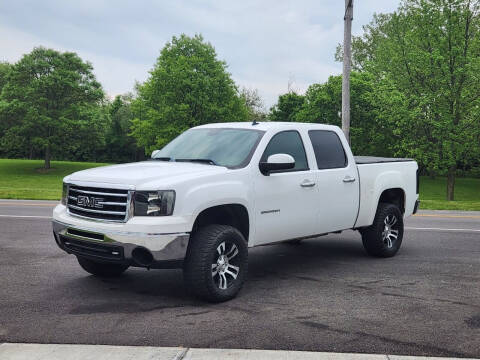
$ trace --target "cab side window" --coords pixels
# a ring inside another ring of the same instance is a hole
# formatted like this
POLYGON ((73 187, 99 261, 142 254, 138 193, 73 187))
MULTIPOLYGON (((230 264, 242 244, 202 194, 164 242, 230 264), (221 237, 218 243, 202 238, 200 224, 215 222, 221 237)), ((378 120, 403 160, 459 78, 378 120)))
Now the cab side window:
POLYGON ((338 136, 335 132, 326 130, 311 130, 308 132, 312 143, 317 163, 318 169, 326 169, 343 168, 347 166, 347 157, 341 142, 338 136))
POLYGON ((270 155, 281 153, 291 155, 295 161, 295 166, 293 169, 287 170, 285 172, 309 170, 304 146, 300 134, 294 130, 289 130, 278 133, 272 137, 264 152, 260 161, 265 163, 270 155))

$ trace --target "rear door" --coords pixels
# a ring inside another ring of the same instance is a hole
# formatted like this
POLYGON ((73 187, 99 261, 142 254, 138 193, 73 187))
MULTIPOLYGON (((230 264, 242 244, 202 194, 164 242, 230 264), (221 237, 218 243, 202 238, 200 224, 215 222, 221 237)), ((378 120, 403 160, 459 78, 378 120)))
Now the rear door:
POLYGON ((343 144, 336 132, 329 130, 309 130, 308 134, 312 144, 316 161, 316 169, 313 170, 318 188, 317 213, 315 222, 316 226, 316 233, 324 233, 352 228, 356 219, 359 207, 359 186, 358 171, 352 155, 350 151, 345 151, 347 144, 343 144))

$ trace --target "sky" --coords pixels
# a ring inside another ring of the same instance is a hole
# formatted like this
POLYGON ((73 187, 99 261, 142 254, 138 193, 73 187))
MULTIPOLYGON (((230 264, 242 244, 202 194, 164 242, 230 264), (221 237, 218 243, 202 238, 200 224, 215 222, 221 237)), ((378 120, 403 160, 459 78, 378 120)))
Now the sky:
MULTIPOLYGON (((214 46, 219 58, 227 62, 228 70, 239 87, 258 89, 267 109, 276 103, 279 95, 291 90, 303 94, 310 84, 326 81, 329 76, 342 73, 342 64, 334 61, 334 55, 337 44, 343 41, 343 30, 344 0, 301 0, 293 1, 271 0, 213 0, 209 1, 191 0, 126 1, 120 0, 82 0, 78 1, 58 0, 0 1, 0 61, 15 62, 38 45, 64 51, 74 51, 93 65, 95 74, 110 97, 132 91, 135 81, 145 81, 162 47, 174 36, 183 33, 192 36, 198 33, 214 46)), ((370 22, 374 13, 394 12, 401 0, 354 0, 353 35, 362 34, 362 26, 370 22)))

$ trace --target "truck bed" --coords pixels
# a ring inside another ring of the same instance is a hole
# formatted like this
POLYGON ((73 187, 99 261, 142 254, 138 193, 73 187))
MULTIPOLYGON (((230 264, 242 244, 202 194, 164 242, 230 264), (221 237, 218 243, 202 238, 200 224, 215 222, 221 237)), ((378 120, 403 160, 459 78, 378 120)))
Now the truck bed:
POLYGON ((410 216, 413 212, 417 198, 416 191, 417 179, 416 181, 417 163, 411 159, 391 158, 369 157, 360 156, 355 158, 359 175, 360 199, 359 213, 355 227, 368 226, 372 224, 378 203, 380 194, 386 189, 397 187, 403 189, 405 197, 405 216, 410 216))
POLYGON ((376 164, 380 163, 397 162, 403 162, 414 161, 414 159, 406 158, 389 158, 383 157, 363 156, 354 156, 354 157, 356 164, 376 164))

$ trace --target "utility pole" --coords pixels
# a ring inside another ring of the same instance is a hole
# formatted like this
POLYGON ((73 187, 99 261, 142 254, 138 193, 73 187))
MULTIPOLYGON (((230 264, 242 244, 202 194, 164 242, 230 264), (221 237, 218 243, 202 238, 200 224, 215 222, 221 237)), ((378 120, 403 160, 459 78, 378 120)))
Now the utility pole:
POLYGON ((353 0, 345 0, 344 30, 343 57, 343 67, 342 90, 342 129, 346 137, 349 144, 350 144, 350 82, 351 60, 351 31, 353 16, 353 0))

